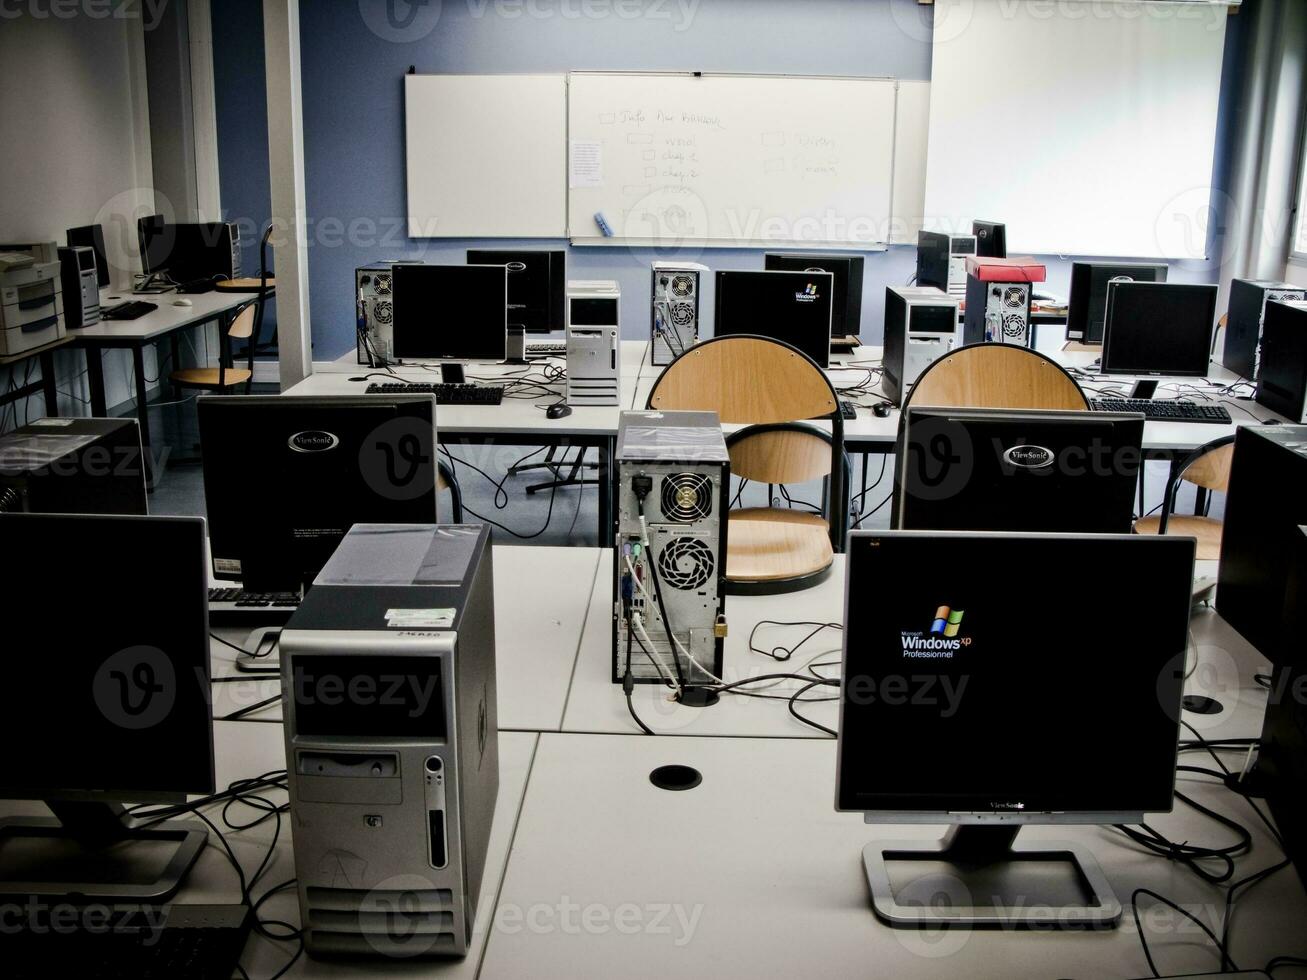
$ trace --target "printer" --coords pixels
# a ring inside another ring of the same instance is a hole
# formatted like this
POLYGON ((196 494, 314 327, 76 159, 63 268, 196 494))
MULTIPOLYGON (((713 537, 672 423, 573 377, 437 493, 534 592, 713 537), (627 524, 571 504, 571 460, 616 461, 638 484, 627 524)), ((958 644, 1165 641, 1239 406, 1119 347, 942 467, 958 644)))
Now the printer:
POLYGON ((0 243, 0 356, 18 355, 61 339, 65 336, 61 282, 61 264, 55 242, 44 243, 8 244, 0 243))

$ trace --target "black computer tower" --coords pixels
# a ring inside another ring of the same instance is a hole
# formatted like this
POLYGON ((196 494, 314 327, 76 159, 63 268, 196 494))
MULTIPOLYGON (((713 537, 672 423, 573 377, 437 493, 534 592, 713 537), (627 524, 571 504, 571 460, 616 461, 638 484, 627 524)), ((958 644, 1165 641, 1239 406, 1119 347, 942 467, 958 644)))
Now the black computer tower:
POLYGON ((1232 281, 1223 349, 1220 360, 1223 366, 1246 379, 1255 380, 1258 372, 1263 321, 1267 305, 1272 302, 1301 301, 1307 298, 1307 290, 1285 282, 1234 278, 1232 281))
POLYGON ((837 338, 857 336, 860 330, 864 272, 864 256, 854 254, 766 253, 764 257, 764 268, 768 270, 811 272, 830 272, 833 276, 831 328, 831 336, 837 338))
POLYGON ((1286 425, 1242 426, 1237 432, 1225 509, 1216 608, 1223 618, 1265 656, 1275 660, 1280 639, 1279 630, 1294 538, 1300 525, 1307 523, 1307 427, 1286 425))
POLYGON ((113 515, 147 515, 145 471, 138 423, 134 419, 48 418, 21 427, 0 437, 0 511, 14 512, 113 515))
POLYGON ((1285 420, 1294 424, 1307 424, 1307 303, 1267 302, 1262 329, 1262 354, 1255 396, 1258 403, 1284 416, 1285 420))

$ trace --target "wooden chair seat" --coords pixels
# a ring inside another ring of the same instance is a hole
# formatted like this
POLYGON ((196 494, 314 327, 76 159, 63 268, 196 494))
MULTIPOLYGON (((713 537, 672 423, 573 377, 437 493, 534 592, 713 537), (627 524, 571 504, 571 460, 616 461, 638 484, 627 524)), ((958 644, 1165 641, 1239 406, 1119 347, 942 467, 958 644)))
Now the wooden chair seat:
POLYGON ((224 371, 221 386, 219 380, 220 373, 218 368, 190 368, 174 371, 169 375, 171 383, 184 387, 197 387, 215 389, 221 387, 225 388, 244 384, 252 379, 252 370, 232 367, 224 371))
MULTIPOLYGON (((1197 539, 1196 560, 1219 560, 1223 528, 1223 523, 1219 520, 1203 516, 1172 514, 1168 518, 1167 535, 1190 536, 1197 539)), ((1141 534, 1158 534, 1161 520, 1160 515, 1140 518, 1135 524, 1135 532, 1141 534)))
POLYGON ((812 576, 820 576, 832 567, 833 551, 827 522, 818 515, 800 511, 768 508, 743 508, 729 512, 727 578, 728 582, 778 582, 796 579, 796 588, 807 587, 812 576))

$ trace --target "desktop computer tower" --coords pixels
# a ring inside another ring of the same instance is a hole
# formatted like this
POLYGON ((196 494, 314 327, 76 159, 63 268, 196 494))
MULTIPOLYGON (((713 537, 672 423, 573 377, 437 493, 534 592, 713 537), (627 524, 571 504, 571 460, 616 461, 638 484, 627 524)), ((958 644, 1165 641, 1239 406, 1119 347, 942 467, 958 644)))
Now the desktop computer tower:
POLYGON ((651 333, 650 364, 664 367, 699 341, 700 329, 700 296, 703 275, 709 271, 706 266, 697 263, 655 262, 651 264, 651 333))
POLYGON ((864 270, 864 256, 855 254, 766 253, 764 257, 764 268, 768 270, 796 271, 809 273, 828 272, 833 275, 832 292, 831 337, 845 347, 854 345, 860 331, 864 270))
POLYGON ((393 288, 392 265, 388 263, 375 263, 355 270, 356 333, 357 362, 375 368, 393 361, 393 288))
POLYGON ((147 515, 146 480, 139 426, 136 419, 49 418, 30 423, 0 437, 0 512, 10 512, 115 515, 147 515))
POLYGON ((567 313, 566 344, 567 358, 566 403, 573 406, 617 406, 620 400, 619 318, 620 290, 616 282, 608 280, 570 281, 567 288, 567 313))
POLYGON ((468 953, 483 877, 499 782, 497 736, 492 555, 488 530, 480 525, 356 525, 342 541, 280 636, 280 656, 285 705, 284 731, 295 866, 305 947, 312 956, 461 956, 468 953))
POLYGON ((973 235, 951 235, 938 232, 920 231, 918 237, 916 285, 937 287, 944 290, 961 301, 965 298, 967 283, 966 259, 977 254, 977 238, 973 235))
POLYGON ((1031 340, 1031 324, 1030 313, 1033 284, 1045 281, 1045 266, 1028 260, 989 258, 967 259, 966 304, 964 318, 963 341, 967 344, 987 342, 1004 343, 1029 347, 1031 340))
POLYGON ((1267 304, 1262 328, 1261 359, 1254 400, 1285 417, 1291 424, 1307 424, 1307 302, 1271 302, 1267 304))
POLYGON ((1282 607, 1292 555, 1292 546, 1299 526, 1307 523, 1307 427, 1296 425, 1241 426, 1237 431, 1225 506, 1218 583, 1215 602, 1218 613, 1266 658, 1277 660, 1282 607))
POLYGON ((66 328, 73 329, 90 326, 100 321, 98 270, 94 248, 89 247, 60 247, 58 251, 61 268, 61 281, 66 328))
POLYGON ((1248 380, 1257 380, 1261 356, 1262 331, 1267 304, 1273 302, 1299 302, 1307 300, 1307 290, 1285 282, 1234 278, 1231 283, 1227 322, 1221 361, 1223 366, 1248 380))
POLYGON ((730 462, 720 424, 715 412, 622 412, 616 446, 613 512, 617 525, 614 549, 613 683, 622 683, 628 664, 637 683, 658 683, 670 678, 694 686, 712 681, 703 671, 722 677, 725 604, 724 597, 730 476, 730 462), (631 637, 624 610, 628 596, 633 618, 639 616, 642 624, 631 637), (669 630, 683 651, 678 651, 668 637, 669 630), (687 651, 699 666, 684 657, 687 651))
POLYGON ((882 392, 893 403, 901 406, 910 389, 924 370, 934 361, 951 351, 958 344, 957 301, 937 287, 886 287, 883 356, 882 392))

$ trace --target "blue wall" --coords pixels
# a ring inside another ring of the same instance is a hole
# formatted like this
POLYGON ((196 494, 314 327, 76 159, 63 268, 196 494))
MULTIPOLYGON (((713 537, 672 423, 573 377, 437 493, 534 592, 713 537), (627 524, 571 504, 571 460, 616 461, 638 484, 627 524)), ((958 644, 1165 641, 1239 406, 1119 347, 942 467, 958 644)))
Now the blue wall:
MULTIPOLYGON (((312 329, 315 359, 331 359, 354 347, 353 269, 380 259, 407 258, 462 262, 465 248, 484 243, 465 240, 410 240, 406 233, 403 96, 402 76, 411 64, 420 72, 560 72, 575 69, 695 70, 811 74, 889 75, 912 79, 930 78, 930 9, 910 0, 452 0, 414 7, 392 0, 316 0, 300 7, 312 329), (415 13, 408 27, 387 20, 387 9, 415 13)), ((648 261, 671 256, 642 248, 569 248, 569 277, 618 279, 622 287, 624 336, 647 335, 648 261)), ((902 247, 868 255, 862 336, 877 341, 882 330, 884 286, 907 282, 914 272, 915 249, 902 247)), ((691 256, 715 268, 760 268, 759 250, 713 249, 691 256)), ((1243 17, 1231 17, 1221 126, 1228 127, 1236 71, 1229 65, 1243 17)), ((1191 262, 1173 266, 1174 281, 1214 281, 1213 263, 1191 262)), ((1066 296, 1070 262, 1064 257, 1048 257, 1050 292, 1066 296)), ((1229 162, 1218 157, 1216 186, 1223 186, 1229 162)), ((546 248, 566 243, 534 240, 515 244, 546 248)), ((266 192, 266 143, 258 168, 266 192)), ((227 207, 228 170, 224 158, 223 191, 227 207)), ((242 0, 233 7, 257 7, 255 0, 242 0)))
MULTIPOLYGON (((223 0, 212 5, 212 28, 220 193, 224 220, 238 222, 242 241, 242 271, 249 276, 259 275, 259 240, 271 214, 262 0, 223 0)), ((263 339, 275 338, 276 313, 274 299, 264 316, 263 339)))

